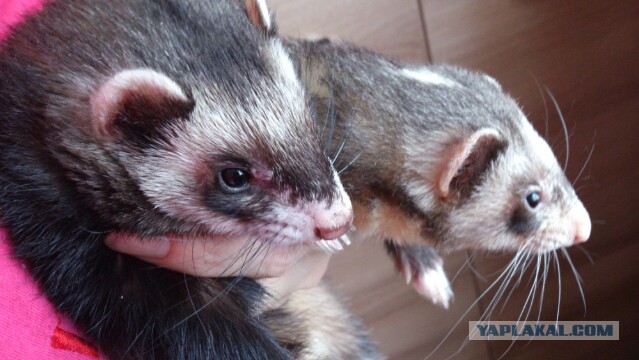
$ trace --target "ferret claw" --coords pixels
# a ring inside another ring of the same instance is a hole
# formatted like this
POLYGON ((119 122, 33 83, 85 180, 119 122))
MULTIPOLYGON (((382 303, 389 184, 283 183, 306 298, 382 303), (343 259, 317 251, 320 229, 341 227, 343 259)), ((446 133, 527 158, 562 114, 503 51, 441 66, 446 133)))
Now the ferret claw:
POLYGON ((412 271, 403 271, 406 282, 407 285, 411 283, 412 279, 412 271))

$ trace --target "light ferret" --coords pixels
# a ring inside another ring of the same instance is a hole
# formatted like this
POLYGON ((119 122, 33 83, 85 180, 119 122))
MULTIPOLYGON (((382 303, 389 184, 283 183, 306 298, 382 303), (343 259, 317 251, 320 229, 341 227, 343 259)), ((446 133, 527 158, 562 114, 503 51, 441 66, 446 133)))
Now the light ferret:
POLYGON ((122 1, 59 0, 47 2, 42 10, 16 27, 0 47, 0 203, 3 225, 9 229, 16 257, 21 258, 52 304, 79 326, 107 357, 121 359, 290 359, 290 351, 280 344, 258 317, 265 291, 255 281, 243 278, 200 279, 153 267, 135 258, 113 252, 104 245, 104 236, 114 231, 185 240, 194 238, 248 236, 266 245, 334 245, 351 226, 352 212, 350 201, 323 150, 307 106, 306 95, 287 52, 275 33, 263 1, 246 1, 246 8, 234 0, 210 1, 122 1))
POLYGON ((301 42, 289 41, 287 45, 296 56, 302 79, 314 101, 319 119, 327 119, 318 126, 331 128, 331 149, 337 169, 345 168, 340 177, 354 204, 356 229, 351 238, 385 240, 388 251, 395 260, 398 268, 421 294, 446 307, 453 296, 437 250, 482 249, 492 251, 515 251, 546 252, 586 241, 590 237, 591 225, 589 215, 564 174, 549 146, 533 128, 515 101, 505 93, 496 80, 484 74, 446 65, 414 66, 397 63, 365 50, 350 45, 335 45, 326 40, 301 42))

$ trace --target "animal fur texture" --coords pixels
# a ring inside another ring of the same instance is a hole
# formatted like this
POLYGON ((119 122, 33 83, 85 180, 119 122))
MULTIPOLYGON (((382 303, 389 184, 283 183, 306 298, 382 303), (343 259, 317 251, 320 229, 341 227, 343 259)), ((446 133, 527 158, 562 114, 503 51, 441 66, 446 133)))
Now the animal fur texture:
POLYGON ((0 48, 0 206, 3 224, 11 234, 15 255, 29 265, 29 271, 53 305, 77 324, 105 355, 117 359, 290 359, 292 354, 265 325, 261 316, 266 292, 257 282, 244 278, 200 279, 155 267, 132 257, 116 253, 104 246, 104 239, 111 231, 126 231, 150 237, 253 236, 267 250, 269 241, 294 244, 321 236, 326 241, 336 238, 350 226, 350 202, 323 151, 307 105, 306 96, 287 53, 274 31, 263 2, 209 1, 136 0, 132 1, 59 0, 46 3, 44 9, 16 27, 0 48))
POLYGON ((590 218, 548 145, 536 132, 516 102, 505 93, 497 81, 488 75, 448 65, 417 66, 399 63, 355 46, 334 44, 327 40, 311 41, 291 41, 287 44, 297 59, 298 70, 315 103, 320 126, 330 138, 331 154, 347 191, 353 200, 356 217, 353 238, 386 240, 387 247, 398 268, 421 294, 446 307, 453 296, 437 250, 481 249, 491 251, 526 251, 532 253, 548 252, 588 240, 591 228, 590 218))

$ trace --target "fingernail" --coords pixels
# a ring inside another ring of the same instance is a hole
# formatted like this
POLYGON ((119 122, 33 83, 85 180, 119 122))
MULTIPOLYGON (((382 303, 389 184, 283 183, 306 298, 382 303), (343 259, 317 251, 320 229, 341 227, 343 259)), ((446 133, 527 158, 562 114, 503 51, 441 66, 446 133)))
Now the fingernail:
POLYGON ((152 258, 159 259, 166 257, 169 253, 171 246, 170 241, 164 240, 157 238, 141 238, 137 236, 125 233, 116 232, 108 235, 105 241, 106 245, 113 250, 138 257, 152 258))

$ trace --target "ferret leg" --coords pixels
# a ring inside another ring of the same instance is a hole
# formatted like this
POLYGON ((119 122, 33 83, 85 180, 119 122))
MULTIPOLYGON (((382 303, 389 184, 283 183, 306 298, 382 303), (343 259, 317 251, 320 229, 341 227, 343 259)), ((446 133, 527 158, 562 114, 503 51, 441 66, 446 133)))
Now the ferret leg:
POLYGON ((419 294, 430 300, 435 304, 448 308, 449 304, 453 297, 453 293, 446 275, 443 268, 443 260, 437 250, 432 247, 421 245, 398 245, 389 240, 385 240, 384 244, 389 255, 394 259, 397 270, 404 276, 407 282, 411 284, 419 294))

